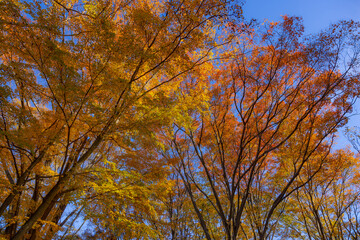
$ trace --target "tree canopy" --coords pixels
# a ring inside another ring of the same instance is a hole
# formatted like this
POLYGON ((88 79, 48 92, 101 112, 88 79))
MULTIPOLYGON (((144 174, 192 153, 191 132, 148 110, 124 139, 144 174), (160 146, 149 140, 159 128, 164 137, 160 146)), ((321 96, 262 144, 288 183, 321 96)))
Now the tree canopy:
MULTIPOLYGON (((317 34, 305 35, 301 18, 284 16, 282 22, 260 23, 243 19, 241 6, 238 1, 216 0, 149 1, 107 0, 86 1, 82 0, 3 0, 0 6, 0 238, 17 240, 24 239, 228 239, 356 239, 360 236, 359 157, 348 149, 333 149, 338 129, 345 125, 359 92, 360 22, 342 21, 317 34)), ((356 131, 349 130, 348 135, 355 147, 358 138, 356 131)))

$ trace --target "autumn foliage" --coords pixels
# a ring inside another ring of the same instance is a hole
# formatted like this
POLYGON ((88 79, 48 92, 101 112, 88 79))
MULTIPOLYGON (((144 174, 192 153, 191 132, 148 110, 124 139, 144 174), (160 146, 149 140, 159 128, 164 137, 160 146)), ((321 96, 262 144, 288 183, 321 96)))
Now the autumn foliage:
MULTIPOLYGON (((306 36, 300 18, 284 16, 281 22, 259 24, 255 21, 245 22, 238 2, 222 0, 147 1, 109 0, 105 1, 47 0, 36 1, 3 0, 0 6, 0 239, 228 239, 356 239, 360 237, 359 160, 349 149, 334 149, 338 129, 345 125, 359 92, 360 24, 353 21, 342 21, 317 34, 306 36)), ((357 132, 348 131, 356 148, 357 132)))

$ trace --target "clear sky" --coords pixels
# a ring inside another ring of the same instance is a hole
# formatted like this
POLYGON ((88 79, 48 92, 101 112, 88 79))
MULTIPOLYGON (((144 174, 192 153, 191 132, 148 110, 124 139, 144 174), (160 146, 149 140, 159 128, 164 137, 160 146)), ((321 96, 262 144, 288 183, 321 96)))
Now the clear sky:
POLYGON ((306 33, 313 33, 327 27, 329 24, 337 22, 339 20, 347 20, 352 19, 360 21, 360 0, 246 0, 244 7, 244 14, 246 18, 255 18, 260 20, 267 19, 271 21, 277 21, 281 19, 281 15, 299 16, 303 17, 306 33))
MULTIPOLYGON (((281 15, 298 16, 303 18, 305 29, 305 33, 315 33, 340 20, 348 20, 352 19, 356 21, 360 21, 360 0, 247 0, 243 6, 244 16, 248 19, 254 18, 262 21, 266 19, 270 21, 277 21, 281 20, 281 15)), ((360 98, 354 106, 354 114, 350 118, 347 126, 360 126, 360 98)), ((344 128, 339 131, 339 138, 337 142, 336 148, 344 147, 349 144, 349 143, 344 135, 344 128)))

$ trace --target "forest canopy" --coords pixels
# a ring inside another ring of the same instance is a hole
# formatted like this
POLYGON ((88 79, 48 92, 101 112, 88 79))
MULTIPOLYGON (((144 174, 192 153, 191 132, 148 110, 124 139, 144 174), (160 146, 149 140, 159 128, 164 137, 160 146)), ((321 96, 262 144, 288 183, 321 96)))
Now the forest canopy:
MULTIPOLYGON (((170 239, 174 240, 197 239, 360 239, 359 154, 348 149, 333 148, 339 128, 345 126, 360 92, 359 71, 360 23, 353 21, 341 21, 316 34, 305 35, 301 17, 284 16, 280 22, 248 21, 242 17, 242 2, 227 0, 169 0, 161 1, 139 0, 2 0, 0 4, 0 239, 170 239)), ((347 135, 355 150, 360 148, 359 131, 348 128, 347 135)))

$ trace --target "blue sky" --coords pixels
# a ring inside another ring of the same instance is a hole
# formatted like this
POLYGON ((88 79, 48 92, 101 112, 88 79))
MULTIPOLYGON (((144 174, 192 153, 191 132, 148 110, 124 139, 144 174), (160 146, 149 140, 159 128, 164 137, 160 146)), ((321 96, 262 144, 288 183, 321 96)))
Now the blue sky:
POLYGON ((339 20, 347 20, 352 19, 360 21, 360 0, 247 0, 244 6, 244 14, 246 18, 255 18, 260 20, 267 19, 271 21, 277 21, 281 19, 281 15, 299 16, 303 17, 306 33, 313 33, 327 27, 329 24, 337 22, 339 20))
MULTIPOLYGON (((305 33, 315 33, 323 29, 326 29, 330 24, 335 23, 340 20, 348 20, 352 19, 356 21, 360 21, 360 0, 247 0, 243 8, 244 12, 244 16, 248 19, 254 18, 262 21, 266 19, 270 21, 277 21, 281 20, 281 15, 298 16, 303 18, 305 30, 305 33)), ((358 100, 354 107, 353 116, 350 117, 349 122, 347 126, 360 126, 360 100, 358 100)), ((344 127, 339 132, 339 138, 335 148, 340 148, 350 144, 349 143, 344 135, 344 127)))

